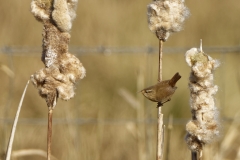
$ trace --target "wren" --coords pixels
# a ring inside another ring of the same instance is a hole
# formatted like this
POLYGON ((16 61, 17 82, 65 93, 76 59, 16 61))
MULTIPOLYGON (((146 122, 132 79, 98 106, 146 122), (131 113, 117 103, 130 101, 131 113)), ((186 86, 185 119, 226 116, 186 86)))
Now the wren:
POLYGON ((177 81, 181 78, 180 74, 177 72, 170 80, 166 80, 159 82, 158 83, 154 85, 149 87, 142 90, 141 91, 144 96, 148 99, 154 102, 158 102, 158 107, 162 106, 165 103, 171 100, 171 98, 177 88, 176 85, 175 87, 177 81))

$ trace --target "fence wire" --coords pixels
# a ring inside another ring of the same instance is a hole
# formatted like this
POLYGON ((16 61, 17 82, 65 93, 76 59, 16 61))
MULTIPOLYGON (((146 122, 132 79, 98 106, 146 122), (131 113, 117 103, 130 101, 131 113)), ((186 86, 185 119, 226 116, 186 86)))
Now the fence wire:
MULTIPOLYGON (((58 125, 64 129, 60 131, 65 131, 67 132, 61 135, 72 135, 67 138, 74 142, 74 147, 70 149, 77 152, 76 159, 80 159, 81 155, 79 152, 84 149, 85 142, 95 138, 94 135, 95 134, 97 138, 103 141, 103 137, 102 133, 110 132, 111 130, 104 132, 105 128, 101 126, 120 127, 126 127, 126 130, 129 136, 135 135, 138 144, 140 140, 145 148, 146 158, 144 159, 154 159, 154 154, 155 136, 154 129, 157 123, 157 118, 145 117, 141 119, 134 118, 130 119, 110 119, 88 118, 53 118, 53 123, 57 130, 58 125), (137 128, 133 131, 132 129, 127 129, 129 124, 136 124, 137 128), (89 127, 95 127, 94 129, 85 128, 94 131, 93 135, 88 133, 90 132, 85 130, 84 126, 89 127), (64 127, 60 125, 68 125, 64 127), (86 136, 85 132, 90 136, 86 136)), ((70 46, 70 52, 78 56, 99 55, 136 54, 158 54, 158 47, 149 46, 141 47, 108 47, 104 46, 88 47, 70 46)), ((13 56, 32 57, 40 57, 42 51, 41 47, 17 46, 5 46, 0 48, 0 55, 4 55, 8 56, 8 65, 13 69, 13 56)), ((20 118, 17 125, 27 126, 27 127, 31 126, 31 130, 26 131, 20 128, 18 135, 28 136, 27 141, 37 143, 40 141, 36 138, 40 135, 28 134, 26 133, 38 133, 40 129, 39 127, 45 127, 48 125, 47 118, 20 118), (33 141, 33 137, 29 136, 35 136, 33 141)), ((0 128, 2 128, 0 142, 0 149, 3 150, 6 148, 8 141, 7 142, 10 127, 13 123, 14 119, 9 117, 9 107, 12 103, 11 99, 14 90, 13 85, 10 85, 8 96, 7 103, 3 112, 3 118, 0 118, 0 128)), ((207 53, 218 53, 222 54, 229 53, 240 53, 240 46, 230 46, 228 47, 204 47, 203 50, 207 53)), ((175 126, 183 128, 190 119, 190 117, 186 118, 179 118, 175 117, 172 122, 168 118, 164 118, 164 122, 166 125, 171 124, 175 126)), ((164 47, 163 52, 166 54, 183 54, 192 47, 164 47)), ((221 117, 221 125, 240 124, 240 118, 232 117, 221 117)), ((171 137, 171 133, 168 129, 166 132, 167 138, 171 137)), ((20 146, 22 146, 22 138, 16 142, 20 146)), ((13 80, 11 77, 9 84, 13 84, 13 80)), ((102 147, 102 145, 97 143, 95 146, 102 147)), ((95 153, 99 155, 102 150, 100 150, 95 153)), ((109 141, 104 141, 103 145, 109 141)), ((169 142, 166 146, 170 146, 169 142)), ((61 144, 65 144, 63 141, 61 144)))
MULTIPOLYGON (((157 124, 157 119, 153 118, 149 118, 140 120, 136 119, 104 119, 84 118, 78 118, 74 119, 64 118, 54 118, 53 121, 53 125, 63 124, 82 125, 91 125, 95 124, 95 125, 99 124, 106 125, 124 125, 129 123, 142 124, 149 124, 149 125, 153 124, 153 125, 157 124)), ((45 118, 20 118, 18 122, 19 124, 26 125, 47 125, 47 119, 45 118)), ((174 118, 172 122, 172 124, 177 125, 186 125, 186 123, 191 119, 189 118, 174 118)), ((222 121, 223 123, 227 123, 229 124, 233 122, 233 119, 235 123, 240 124, 240 119, 232 118, 226 118, 222 117, 222 121)), ((15 119, 7 118, 0 118, 0 124, 12 124, 14 120, 15 119)), ((164 123, 165 121, 167 125, 169 121, 169 119, 168 118, 164 118, 164 123)))
MULTIPOLYGON (((101 54, 105 55, 118 54, 135 54, 139 53, 148 54, 154 54, 158 53, 158 47, 149 46, 143 47, 110 47, 102 46, 90 47, 70 46, 70 52, 76 55, 92 55, 101 54)), ((130 119, 107 119, 103 120, 95 119, 80 119, 82 118, 77 119, 55 118, 52 124, 62 124, 85 125, 91 124, 118 125, 122 125, 128 123, 138 123, 153 124, 157 123, 157 119, 146 119, 142 120, 130 119)), ((41 53, 41 47, 17 46, 5 46, 0 48, 0 55, 23 56, 40 56, 39 53, 41 53)), ((209 53, 240 53, 240 46, 229 46, 223 47, 212 46, 208 47, 203 47, 204 52, 209 53)), ((163 50, 164 53, 169 54, 182 54, 193 47, 165 47, 163 50)), ((46 119, 35 119, 24 118, 20 119, 18 123, 28 125, 34 124, 41 125, 46 125, 47 123, 46 119)), ((173 125, 185 125, 189 119, 185 118, 174 118, 173 125)), ((4 119, 0 119, 0 124, 12 124, 13 120, 8 118, 4 119)), ((231 123, 234 119, 224 118, 223 121, 227 123, 231 123)), ((163 121, 168 122, 168 118, 163 121)), ((240 119, 236 121, 240 124, 240 119)))
MULTIPOLYGON (((146 53, 153 54, 158 53, 158 47, 149 46, 143 47, 109 47, 105 46, 87 47, 80 47, 72 46, 69 51, 77 55, 81 55, 102 54, 107 54, 105 55, 112 54, 127 54, 146 53)), ((41 53, 41 47, 33 47, 25 46, 27 47, 9 46, 5 46, 0 48, 0 54, 9 54, 17 56, 38 56, 40 55, 35 53, 41 53)), ((209 53, 239 53, 240 51, 240 46, 229 46, 223 47, 211 46, 209 47, 203 47, 204 52, 209 53)), ((165 47, 163 50, 164 53, 169 54, 169 53, 174 54, 184 53, 192 47, 165 47)))

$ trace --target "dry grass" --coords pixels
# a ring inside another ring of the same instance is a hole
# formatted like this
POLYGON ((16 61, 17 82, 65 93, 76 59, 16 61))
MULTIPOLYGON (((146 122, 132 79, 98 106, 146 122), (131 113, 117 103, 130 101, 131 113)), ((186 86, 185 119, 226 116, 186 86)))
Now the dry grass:
MULTIPOLYGON (((79 57, 87 70, 87 77, 78 84, 76 97, 68 102, 59 101, 55 110, 53 122, 57 122, 57 118, 66 118, 66 122, 76 118, 85 118, 96 119, 103 123, 67 124, 53 124, 53 155, 59 159, 68 159, 75 160, 79 159, 90 160, 138 159, 138 145, 136 136, 127 127, 130 123, 114 123, 118 120, 137 120, 136 111, 118 93, 119 88, 125 88, 134 95, 139 94, 137 88, 137 73, 140 64, 144 69, 145 87, 155 83, 157 79, 157 74, 158 54, 148 55, 151 63, 147 63, 147 55, 141 54, 123 54, 119 55, 88 55, 79 57)), ((123 0, 119 1, 102 0, 98 1, 89 0, 79 2, 77 17, 73 25, 72 36, 70 44, 74 46, 97 46, 101 45, 112 46, 144 46, 149 45, 158 46, 158 42, 153 34, 147 28, 146 6, 150 1, 145 0, 140 2, 123 0)), ((239 9, 239 2, 235 0, 220 2, 216 0, 206 1, 186 1, 192 15, 186 22, 184 31, 171 36, 164 47, 196 47, 199 43, 199 38, 203 38, 203 46, 231 46, 239 44, 240 34, 240 24, 238 19, 239 9)), ((13 79, 0 69, 1 86, 0 107, 0 149, 3 153, 6 148, 6 143, 8 139, 11 123, 3 124, 2 118, 13 118, 25 83, 32 73, 43 66, 40 60, 40 53, 31 53, 39 56, 30 57, 10 56, 0 54, 1 65, 6 65, 16 74, 13 79)), ((30 0, 26 0, 25 3, 13 1, 6 2, 2 1, 0 7, 0 46, 12 45, 41 46, 41 35, 42 25, 34 19, 29 10, 30 0)), ((30 84, 24 101, 16 133, 13 150, 28 149, 46 149, 46 122, 39 124, 25 123, 20 119, 27 118, 43 118, 47 120, 47 108, 44 100, 39 97, 35 88, 30 84)), ((216 72, 216 82, 219 86, 219 92, 216 99, 222 116, 229 118, 234 116, 239 107, 239 59, 239 54, 231 54, 207 53, 221 61, 222 65, 216 72)), ((182 77, 178 84, 178 89, 171 102, 164 106, 163 111, 165 117, 171 114, 176 118, 190 118, 189 95, 187 84, 190 71, 184 60, 184 53, 180 54, 164 54, 163 69, 163 79, 167 79, 177 71, 181 73, 182 77)), ((184 122, 179 125, 175 123, 171 139, 169 160, 181 159, 190 160, 190 152, 184 143, 185 127, 184 122)), ((148 159, 154 159, 156 148, 156 104, 146 101, 145 117, 154 119, 154 123, 148 123, 146 127, 148 134, 146 145, 148 159)), ((240 142, 235 140, 226 158, 234 160, 239 150, 240 142)), ((212 146, 214 151, 208 153, 213 155, 220 150, 221 141, 212 146)), ((222 136, 223 138, 227 136, 228 125, 224 122, 222 136)), ((31 156, 17 159, 29 159, 42 160, 43 158, 31 156)))

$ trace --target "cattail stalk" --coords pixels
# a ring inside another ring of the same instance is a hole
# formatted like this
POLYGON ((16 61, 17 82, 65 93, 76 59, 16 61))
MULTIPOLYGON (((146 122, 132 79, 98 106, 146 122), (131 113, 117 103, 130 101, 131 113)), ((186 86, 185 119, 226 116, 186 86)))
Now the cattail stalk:
POLYGON ((66 101, 74 97, 75 93, 74 91, 76 82, 81 79, 85 77, 86 71, 79 59, 73 55, 68 52, 68 45, 71 37, 70 32, 72 26, 72 22, 76 16, 76 12, 77 4, 78 0, 50 0, 46 1, 40 0, 32 0, 31 5, 31 11, 36 19, 43 24, 43 32, 42 59, 41 59, 45 66, 45 68, 43 68, 31 75, 31 80, 34 86, 38 88, 39 94, 46 101, 48 108, 48 121, 47 154, 47 159, 50 160, 51 154, 52 123, 52 118, 53 110, 57 103, 58 98, 66 101))
MULTIPOLYGON (((158 118, 157 135, 157 158, 155 159, 159 160, 162 160, 163 156, 163 147, 164 137, 163 139, 164 135, 163 122, 163 115, 161 111, 161 107, 159 103, 157 104, 158 112, 157 116, 158 118)), ((161 82, 162 80, 162 58, 163 52, 162 54, 163 41, 161 40, 159 40, 159 56, 158 73, 158 82, 161 82)))
POLYGON ((198 160, 198 157, 197 154, 198 156, 197 152, 193 151, 191 153, 191 160, 198 160))
POLYGON ((161 112, 161 107, 159 107, 158 110, 158 119, 157 134, 157 157, 156 159, 158 160, 162 160, 163 156, 163 149, 164 139, 164 135, 163 120, 163 114, 161 112))
POLYGON ((218 138, 219 134, 219 130, 218 111, 215 105, 214 95, 215 95, 219 87, 213 83, 214 77, 213 72, 219 65, 219 61, 215 60, 208 55, 202 51, 202 45, 200 45, 200 49, 194 48, 191 49, 186 52, 185 56, 187 64, 191 67, 191 71, 189 80, 190 98, 190 103, 192 116, 192 120, 187 123, 186 128, 187 134, 185 139, 187 144, 189 148, 192 152, 192 159, 196 159, 196 156, 198 156, 197 159, 202 157, 203 146, 212 142, 218 138))
POLYGON ((159 60, 158 75, 158 82, 161 82, 162 80, 162 60, 163 54, 162 50, 163 46, 163 40, 159 40, 159 60))
POLYGON ((53 109, 50 109, 49 107, 48 114, 48 124, 47 139, 47 160, 50 160, 51 158, 51 149, 52 135, 52 121, 53 109))
MULTIPOLYGON (((188 9, 184 4, 184 0, 155 0, 147 6, 147 10, 148 20, 149 29, 154 33, 159 40, 159 56, 158 77, 158 82, 162 82, 162 52, 163 42, 167 41, 171 33, 177 32, 181 30, 182 29, 182 25, 185 20, 189 15, 189 11, 188 9)), ((161 160, 163 157, 163 142, 164 138, 163 137, 164 133, 163 124, 163 115, 161 112, 161 108, 159 102, 157 106, 158 108, 158 112, 157 117, 158 117, 157 150, 157 160, 161 160)))

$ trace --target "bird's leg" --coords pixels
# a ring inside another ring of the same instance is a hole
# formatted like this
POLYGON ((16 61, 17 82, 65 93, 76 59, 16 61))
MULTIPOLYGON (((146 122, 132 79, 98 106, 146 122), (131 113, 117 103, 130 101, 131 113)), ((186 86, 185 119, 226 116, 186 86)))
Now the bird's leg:
POLYGON ((163 103, 159 102, 157 104, 157 108, 161 107, 162 105, 163 107, 163 103))
POLYGON ((170 101, 171 99, 170 97, 169 99, 162 103, 163 104, 170 101))

